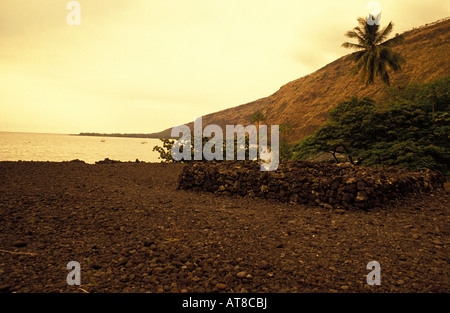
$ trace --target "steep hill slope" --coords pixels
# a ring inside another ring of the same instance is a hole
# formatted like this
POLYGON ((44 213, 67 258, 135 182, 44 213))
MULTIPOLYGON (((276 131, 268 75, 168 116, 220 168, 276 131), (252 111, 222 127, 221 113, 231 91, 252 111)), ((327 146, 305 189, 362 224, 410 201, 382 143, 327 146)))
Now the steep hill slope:
MULTIPOLYGON (((378 78, 375 84, 367 87, 359 80, 358 76, 354 76, 350 73, 353 63, 346 55, 314 72, 291 82, 283 86, 272 95, 252 102, 223 110, 203 116, 203 125, 212 124, 217 124, 225 129, 225 125, 249 124, 252 114, 258 111, 263 112, 267 118, 266 124, 273 125, 288 122, 293 125, 293 129, 289 137, 290 141, 296 141, 312 133, 326 121, 328 111, 339 103, 354 96, 362 97, 367 96, 376 99, 381 95, 385 86, 378 78)), ((404 33, 405 43, 393 47, 393 49, 404 57, 406 61, 401 72, 396 73, 390 72, 393 85, 415 81, 428 82, 450 74, 450 19, 448 18, 404 33)), ((165 136, 170 135, 171 128, 158 134, 165 136)), ((192 128, 194 123, 186 124, 192 128)), ((347 39, 343 36, 343 42, 347 39)))

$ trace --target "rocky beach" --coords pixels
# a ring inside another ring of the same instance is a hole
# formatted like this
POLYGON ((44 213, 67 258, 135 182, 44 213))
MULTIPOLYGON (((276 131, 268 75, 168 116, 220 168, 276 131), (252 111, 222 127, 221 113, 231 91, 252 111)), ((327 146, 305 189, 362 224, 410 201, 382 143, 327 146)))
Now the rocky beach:
POLYGON ((76 162, 0 162, 0 292, 35 293, 97 293, 136 292, 169 293, 244 292, 259 293, 404 293, 417 292, 446 293, 450 291, 449 268, 449 214, 450 206, 448 182, 444 189, 395 199, 373 208, 363 209, 284 202, 235 194, 225 195, 210 192, 178 189, 179 179, 185 164, 119 163, 90 164, 76 162), (81 264, 81 285, 69 286, 66 281, 69 270, 65 267, 72 260, 81 264), (366 279, 369 272, 366 265, 372 261, 379 262, 381 270, 381 285, 368 285, 366 279))

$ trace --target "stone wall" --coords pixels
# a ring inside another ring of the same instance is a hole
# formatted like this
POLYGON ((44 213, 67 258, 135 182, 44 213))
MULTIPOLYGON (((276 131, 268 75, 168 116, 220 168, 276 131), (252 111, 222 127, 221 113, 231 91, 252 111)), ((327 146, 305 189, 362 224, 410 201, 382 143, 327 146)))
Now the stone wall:
POLYGON ((258 164, 254 162, 236 161, 191 163, 185 166, 179 180, 178 188, 187 190, 206 191, 226 195, 237 194, 243 196, 276 199, 283 202, 322 205, 329 208, 361 208, 365 209, 379 206, 389 200, 394 200, 400 197, 441 189, 444 185, 445 179, 441 173, 428 170, 412 172, 391 167, 369 167, 353 166, 349 164, 332 164, 298 161, 282 163, 276 171, 270 172, 261 172, 258 164))

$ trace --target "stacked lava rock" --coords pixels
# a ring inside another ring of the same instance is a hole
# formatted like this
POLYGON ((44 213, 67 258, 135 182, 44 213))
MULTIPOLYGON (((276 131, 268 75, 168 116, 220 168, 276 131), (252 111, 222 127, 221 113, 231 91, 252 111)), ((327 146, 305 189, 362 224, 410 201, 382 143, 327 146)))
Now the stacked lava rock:
POLYGON ((354 166, 347 164, 334 164, 297 161, 282 163, 275 172, 262 172, 258 163, 246 161, 225 161, 216 162, 191 163, 185 166, 179 180, 179 189, 214 192, 225 195, 237 195, 270 199, 275 199, 284 202, 307 204, 318 204, 326 207, 343 208, 367 208, 379 206, 389 200, 394 200, 407 195, 413 195, 443 188, 445 179, 441 173, 428 170, 412 172, 392 167, 370 167, 354 166))

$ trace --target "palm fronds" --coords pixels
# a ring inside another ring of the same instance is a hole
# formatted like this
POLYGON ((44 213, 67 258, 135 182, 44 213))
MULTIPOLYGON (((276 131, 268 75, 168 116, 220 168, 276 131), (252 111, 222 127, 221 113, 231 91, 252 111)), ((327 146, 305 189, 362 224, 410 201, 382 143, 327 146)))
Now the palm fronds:
POLYGON ((360 73, 360 77, 367 85, 374 83, 376 76, 380 76, 383 82, 390 85, 390 77, 387 70, 389 68, 394 71, 399 71, 405 62, 402 56, 392 50, 391 46, 404 42, 404 37, 400 35, 388 40, 387 40, 393 29, 394 24, 391 21, 384 29, 379 30, 379 25, 369 25, 365 18, 359 17, 357 20, 359 25, 346 33, 345 36, 352 39, 356 39, 358 43, 347 42, 343 43, 341 47, 357 50, 349 56, 355 63, 354 67, 351 71, 355 74, 360 73))

